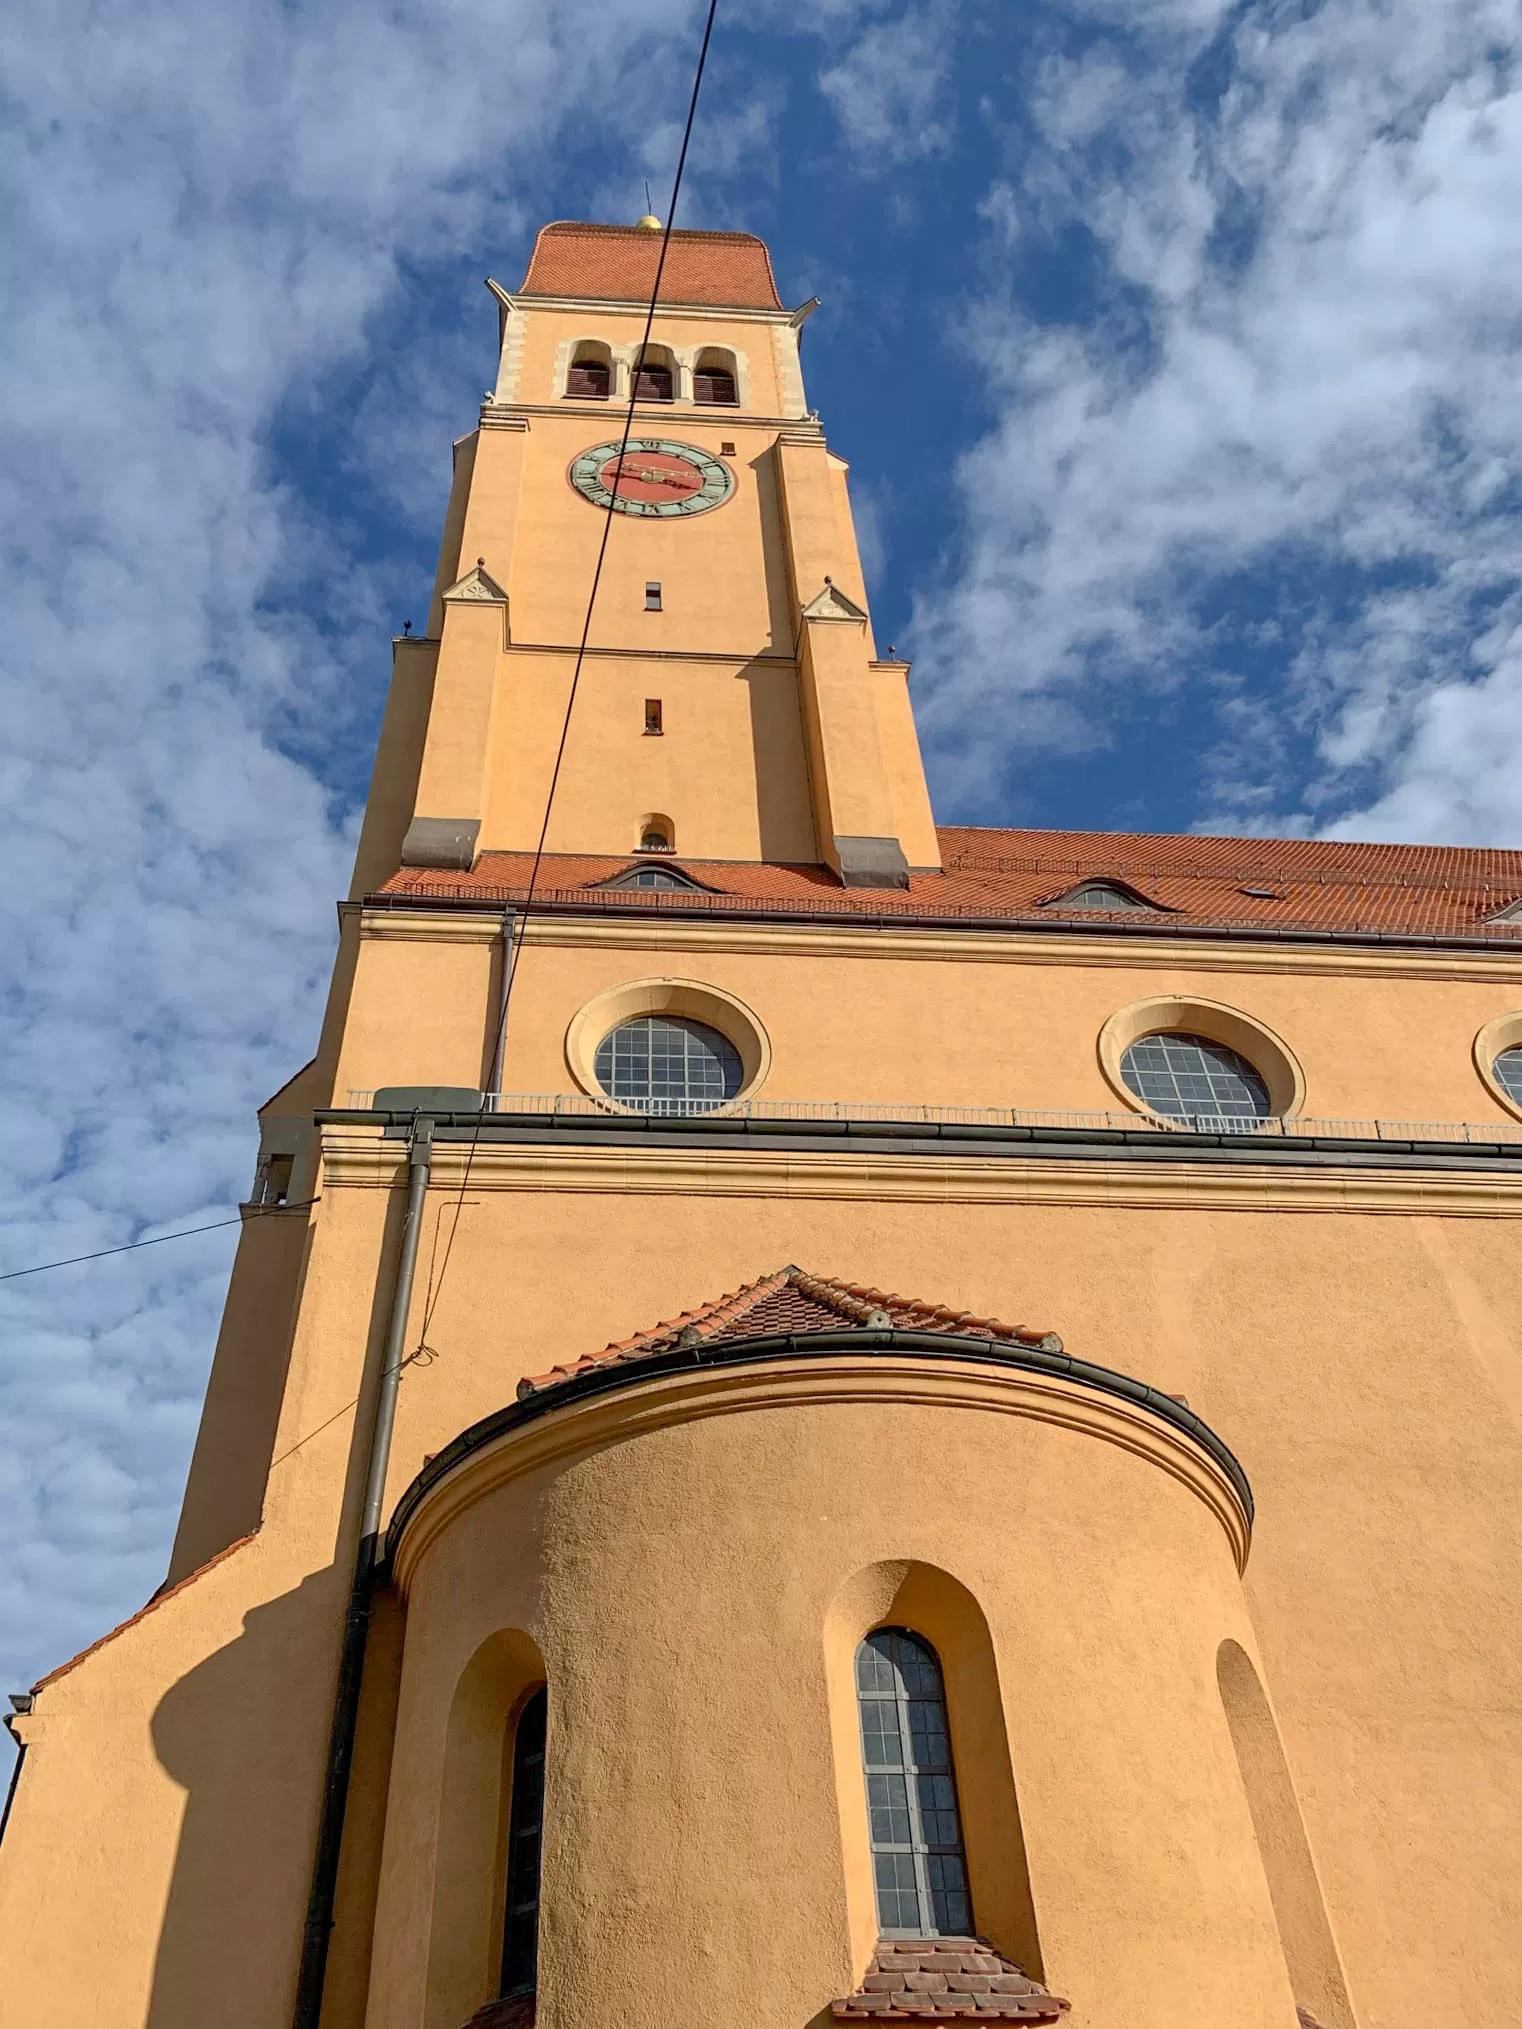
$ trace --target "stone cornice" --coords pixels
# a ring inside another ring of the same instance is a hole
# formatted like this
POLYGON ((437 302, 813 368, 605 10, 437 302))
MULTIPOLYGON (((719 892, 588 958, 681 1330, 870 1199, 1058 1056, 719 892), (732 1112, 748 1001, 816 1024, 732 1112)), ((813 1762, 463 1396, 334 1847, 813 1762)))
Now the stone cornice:
MULTIPOLYGON (((1165 937, 1102 935, 1057 925, 1039 932, 968 927, 922 919, 901 927, 878 918, 855 924, 844 915, 798 923, 752 913, 684 919, 675 911, 645 916, 597 914, 597 894, 587 890, 586 915, 569 913, 566 903, 541 902, 521 935, 543 948, 729 953, 1134 969, 1151 965, 1210 973, 1338 977, 1423 978, 1522 988, 1522 951, 1511 945, 1493 952, 1437 945, 1403 946, 1220 940, 1181 931, 1165 937)), ((434 898, 401 895, 383 900, 368 897, 362 920, 364 935, 412 940, 476 942, 499 932, 502 902, 489 896, 440 907, 434 898)))
MULTIPOLYGON (((533 294, 497 290, 498 300, 514 310, 545 309, 603 315, 622 315, 643 320, 651 313, 648 299, 642 300, 533 294)), ((729 320, 777 326, 787 329, 799 321, 797 310, 773 310, 762 307, 679 303, 662 298, 656 306, 656 320, 666 316, 729 320)))
MULTIPOLYGON (((458 1193, 467 1176, 472 1194, 558 1191, 606 1195, 731 1197, 900 1203, 1083 1206, 1253 1212, 1348 1213, 1515 1218, 1522 1214, 1522 1172, 1388 1163, 1364 1166, 1327 1160, 1151 1160, 1137 1154, 991 1153, 788 1147, 552 1145, 467 1138, 434 1143, 433 1187, 458 1193)), ((322 1126, 322 1190, 393 1188, 404 1180, 406 1143, 376 1127, 327 1122, 322 1126)))
MULTIPOLYGON (((761 431, 774 436, 785 432, 789 441, 824 443, 823 426, 801 417, 779 417, 736 411, 723 406, 675 402, 639 405, 634 412, 636 421, 654 423, 680 421, 708 426, 727 435, 732 429, 761 431)), ((566 398, 548 403, 486 401, 481 410, 482 426, 527 428, 531 417, 573 417, 584 421, 627 414, 627 405, 607 401, 581 401, 566 398)))
POLYGON ((1075 1363, 1075 1373, 1048 1373, 1012 1356, 994 1362, 982 1342, 932 1334, 843 1332, 816 1335, 812 1353, 806 1340, 734 1343, 723 1362, 661 1373, 653 1363, 644 1375, 634 1363, 607 1376, 612 1385, 561 1403, 515 1405, 465 1432, 401 1497, 387 1544, 394 1576, 405 1597, 429 1547, 457 1518, 495 1488, 528 1473, 663 1429, 711 1417, 842 1404, 973 1410, 1054 1424, 1120 1448, 1168 1473, 1204 1503, 1227 1534, 1239 1571, 1245 1567, 1250 1541, 1249 1495, 1231 1454, 1201 1424, 1202 1439, 1165 1414, 1163 1397, 1147 1403, 1126 1397, 1155 1395, 1123 1377, 1075 1363), (864 1349, 873 1339, 884 1342, 879 1352, 864 1349))
POLYGON ((506 646, 503 654, 510 656, 525 653, 562 656, 573 662, 579 653, 589 660, 606 659, 635 663, 667 661, 743 668, 759 662, 775 664, 784 668, 796 668, 796 659, 790 652, 760 649, 751 651, 725 650, 687 650, 588 646, 583 652, 577 644, 515 641, 506 646))

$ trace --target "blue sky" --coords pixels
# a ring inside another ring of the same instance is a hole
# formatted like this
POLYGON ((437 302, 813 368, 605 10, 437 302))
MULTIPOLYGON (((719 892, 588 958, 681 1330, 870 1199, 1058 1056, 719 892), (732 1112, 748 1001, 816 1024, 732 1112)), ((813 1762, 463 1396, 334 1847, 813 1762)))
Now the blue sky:
MULTIPOLYGON (((807 12, 761 1, 721 13, 680 223, 753 229, 770 241, 783 294, 824 299, 804 343, 810 393, 852 471, 880 637, 910 654, 939 815, 978 823, 1267 831, 1522 845, 1522 378, 1522 29, 1500 0, 1342 0, 1336 5, 1104 0, 1077 6, 829 0, 807 12)), ((495 320, 481 277, 516 283, 544 218, 633 219, 647 174, 664 211, 699 21, 695 0, 460 0, 377 13, 354 0, 142 1, 127 14, 66 0, 5 23, 6 319, 0 333, 0 524, 8 581, 0 822, 7 826, 3 1269, 202 1221, 247 1188, 253 1107, 309 1054, 388 665, 387 635, 424 614, 450 458, 491 372, 495 320)), ((0 1287, 0 1688, 22 1684, 138 1605, 161 1576, 230 1256, 221 1234, 0 1287)))

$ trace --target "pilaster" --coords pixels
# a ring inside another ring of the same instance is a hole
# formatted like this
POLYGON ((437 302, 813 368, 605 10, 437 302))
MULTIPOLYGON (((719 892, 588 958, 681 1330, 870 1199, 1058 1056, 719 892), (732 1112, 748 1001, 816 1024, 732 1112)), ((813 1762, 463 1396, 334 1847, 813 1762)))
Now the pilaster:
POLYGON ((848 886, 906 887, 910 866, 939 866, 939 855, 907 698, 904 665, 877 661, 845 486, 845 465, 831 455, 819 430, 806 426, 779 434, 776 454, 788 566, 797 615, 800 700, 808 750, 818 852, 848 886))
POLYGON ((491 726, 499 663, 509 639, 507 595, 480 563, 442 596, 443 624, 413 816, 400 852, 403 865, 469 867, 473 862, 485 808, 491 751, 491 726))

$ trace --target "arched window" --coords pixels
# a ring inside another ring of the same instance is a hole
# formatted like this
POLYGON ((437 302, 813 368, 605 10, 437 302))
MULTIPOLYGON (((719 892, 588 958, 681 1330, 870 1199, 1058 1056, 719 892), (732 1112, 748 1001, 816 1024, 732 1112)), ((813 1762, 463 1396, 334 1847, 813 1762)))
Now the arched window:
POLYGON ((503 1998, 532 1995, 536 1991, 547 1706, 547 1691, 542 1687, 531 1695, 519 1713, 514 1738, 506 1876, 506 1896, 500 1993, 503 1998))
POLYGON ((694 399, 696 403, 730 405, 736 405, 738 400, 735 375, 729 355, 712 351, 700 354, 694 373, 694 399))
POLYGON ((886 1936, 971 1935, 973 1920, 941 1672, 935 1652, 922 1638, 902 1628, 882 1628, 867 1636, 856 1653, 856 1678, 879 1930, 886 1936))
POLYGON ((674 377, 670 360, 648 349, 643 355, 637 368, 635 393, 637 400, 671 402, 674 397, 674 377))
POLYGON ((711 1111, 737 1095, 744 1077, 740 1055, 728 1038, 717 1030, 696 1020, 671 1016, 640 1016, 619 1025, 603 1038, 595 1055, 595 1075, 604 1092, 630 1109, 654 1115, 681 1115, 711 1111))
POLYGON ((608 358, 583 346, 568 371, 565 393, 567 398, 608 400, 611 390, 611 366, 608 358))

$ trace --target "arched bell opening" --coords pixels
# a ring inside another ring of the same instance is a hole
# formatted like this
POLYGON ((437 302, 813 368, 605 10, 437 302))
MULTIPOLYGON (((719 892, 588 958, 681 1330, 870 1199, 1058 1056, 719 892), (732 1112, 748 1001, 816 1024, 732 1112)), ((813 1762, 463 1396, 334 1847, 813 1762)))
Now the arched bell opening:
POLYGON ((674 354, 664 345, 651 344, 644 347, 638 355, 634 370, 636 401, 670 403, 675 399, 678 370, 674 354))
POLYGON ((568 399, 607 401, 612 394, 614 373, 612 351, 606 342, 599 340, 582 340, 577 342, 568 368, 564 393, 568 399))

